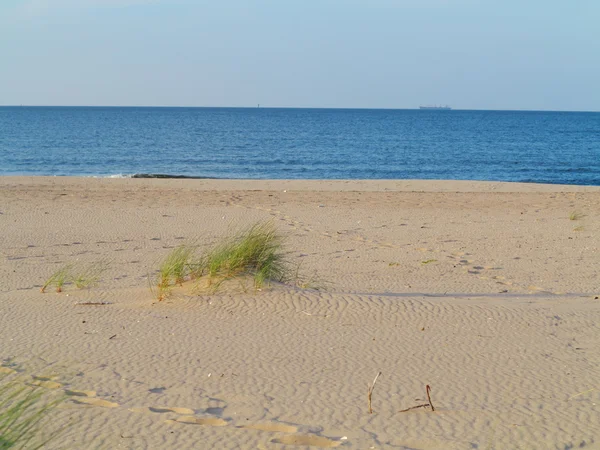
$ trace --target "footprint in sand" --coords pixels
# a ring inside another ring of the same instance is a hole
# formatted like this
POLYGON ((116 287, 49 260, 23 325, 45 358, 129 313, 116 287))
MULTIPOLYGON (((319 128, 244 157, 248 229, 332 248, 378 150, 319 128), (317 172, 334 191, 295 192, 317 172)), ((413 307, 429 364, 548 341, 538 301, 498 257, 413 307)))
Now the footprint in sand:
POLYGON ((258 423, 243 425, 238 428, 250 429, 271 432, 296 433, 299 429, 295 426, 282 423, 270 422, 261 422, 263 423, 258 423))
POLYGON ((298 432, 298 426, 276 422, 260 422, 239 426, 238 428, 252 429, 257 430, 271 432, 287 433, 290 435, 272 440, 271 442, 288 445, 309 446, 323 448, 334 448, 340 446, 343 442, 342 440, 338 440, 316 435, 292 434, 298 432))
POLYGON ((82 390, 65 390, 65 393, 70 396, 85 397, 95 397, 96 395, 96 391, 82 390))
POLYGON ((214 417, 207 417, 185 416, 181 416, 176 419, 172 420, 166 420, 165 423, 176 423, 189 424, 210 426, 221 427, 228 425, 228 421, 220 418, 214 417))
POLYGON ((156 413, 160 414, 169 413, 173 413, 181 415, 181 417, 166 420, 165 423, 169 423, 171 424, 175 423, 199 425, 222 427, 228 425, 229 421, 218 417, 210 416, 201 416, 199 417, 194 415, 196 411, 192 409, 183 407, 141 407, 139 408, 130 408, 129 411, 139 413, 156 413))
MULTIPOLYGON (((305 434, 296 434, 299 430, 296 425, 277 422, 258 422, 251 424, 247 424, 236 427, 252 430, 256 430, 274 433, 286 433, 287 435, 273 440, 270 442, 288 445, 293 445, 323 448, 334 448, 344 444, 343 438, 338 440, 322 436, 305 434)), ((233 419, 206 415, 202 416, 195 416, 196 411, 192 409, 183 407, 161 407, 149 407, 129 408, 130 412, 159 414, 168 413, 174 413, 180 416, 176 418, 164 421, 170 424, 195 425, 218 427, 224 427, 230 424, 233 419)), ((105 408, 116 408, 120 406, 118 403, 98 398, 96 391, 84 390, 64 389, 65 394, 71 397, 73 402, 79 404, 105 408)), ((64 386, 60 383, 54 381, 58 376, 51 377, 35 376, 31 384, 51 389, 57 389, 64 386)), ((0 365, 0 373, 12 374, 16 370, 0 365)), ((203 413, 207 413, 214 409, 221 410, 221 408, 208 408, 203 413)))
POLYGON ((62 384, 55 381, 53 380, 57 378, 58 377, 47 377, 35 376, 32 381, 31 384, 35 386, 39 386, 48 389, 57 389, 63 386, 62 385, 62 384))
POLYGON ((151 412, 156 413, 166 413, 171 412, 182 415, 186 415, 190 416, 195 414, 195 411, 193 409, 181 407, 150 407, 147 409, 151 412))
POLYGON ((97 398, 80 396, 78 396, 72 400, 76 403, 106 408, 115 408, 119 407, 119 404, 105 400, 97 398))
POLYGON ((535 292, 546 292, 548 291, 543 288, 538 286, 532 285, 530 285, 526 288, 529 290, 535 292))
POLYGON ((271 442, 276 443, 287 445, 309 446, 323 448, 334 448, 342 445, 343 441, 339 440, 335 440, 325 437, 314 435, 291 435, 272 440, 271 442))
POLYGON ((110 402, 107 400, 103 400, 100 398, 96 398, 96 391, 80 391, 73 389, 65 389, 65 394, 71 397, 75 397, 73 401, 82 405, 98 406, 102 408, 119 408, 119 403, 110 402))

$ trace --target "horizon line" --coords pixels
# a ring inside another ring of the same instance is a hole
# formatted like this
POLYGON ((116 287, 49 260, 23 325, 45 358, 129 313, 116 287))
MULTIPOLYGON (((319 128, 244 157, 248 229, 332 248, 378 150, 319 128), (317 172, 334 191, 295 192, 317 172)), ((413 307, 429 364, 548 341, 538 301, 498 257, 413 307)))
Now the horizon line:
MULTIPOLYGON (((202 109, 294 109, 317 110, 379 110, 398 111, 405 110, 407 111, 420 110, 420 106, 414 107, 395 108, 391 107, 321 107, 299 106, 262 106, 259 104, 256 106, 194 106, 172 105, 61 105, 27 104, 0 104, 0 107, 11 108, 29 107, 32 108, 143 108, 202 109)), ((470 108, 457 108, 451 107, 451 111, 487 111, 510 112, 564 112, 587 113, 599 113, 600 110, 571 110, 549 109, 492 109, 470 108)))

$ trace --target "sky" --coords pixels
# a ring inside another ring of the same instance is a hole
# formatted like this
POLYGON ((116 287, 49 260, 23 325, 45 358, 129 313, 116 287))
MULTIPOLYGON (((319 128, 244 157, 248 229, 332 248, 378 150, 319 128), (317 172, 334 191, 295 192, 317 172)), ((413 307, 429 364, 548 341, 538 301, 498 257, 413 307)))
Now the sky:
POLYGON ((502 109, 600 111, 600 0, 123 0, 0 0, 0 105, 229 106, 368 108, 415 108, 420 105, 447 104, 458 109, 502 109))

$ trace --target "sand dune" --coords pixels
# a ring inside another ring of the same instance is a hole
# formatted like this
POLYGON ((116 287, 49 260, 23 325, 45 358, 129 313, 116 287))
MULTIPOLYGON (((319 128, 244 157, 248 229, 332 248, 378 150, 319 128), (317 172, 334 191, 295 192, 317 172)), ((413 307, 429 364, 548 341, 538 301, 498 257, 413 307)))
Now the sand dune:
POLYGON ((53 412, 47 429, 62 429, 48 449, 118 448, 141 449, 202 448, 282 449, 286 448, 531 449, 600 448, 600 276, 600 188, 586 187, 444 181, 313 181, 155 180, 0 177, 0 373, 15 370, 50 392, 63 392, 69 399, 53 412), (162 303, 154 301, 146 279, 172 247, 189 241, 206 247, 229 230, 260 220, 271 220, 287 235, 290 258, 327 282, 325 292, 278 285, 268 290, 194 296, 183 290, 162 303), (40 287, 50 274, 66 263, 83 264, 100 260, 110 263, 97 288, 79 290, 67 285, 63 293, 40 293, 40 287), (429 385, 436 412, 424 408, 398 412, 427 401, 424 386, 429 385), (381 370, 373 395, 373 414, 368 413, 367 386, 381 370))

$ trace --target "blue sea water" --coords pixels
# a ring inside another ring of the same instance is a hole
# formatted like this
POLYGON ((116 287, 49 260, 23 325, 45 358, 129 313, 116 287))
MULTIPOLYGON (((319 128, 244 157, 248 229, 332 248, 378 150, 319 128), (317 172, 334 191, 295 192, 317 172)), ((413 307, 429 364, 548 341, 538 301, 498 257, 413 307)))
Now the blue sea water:
POLYGON ((452 179, 600 185, 600 113, 559 112, 326 109, 85 107, 0 107, 0 175, 41 175, 130 176, 135 174, 227 178, 304 179, 452 179))

